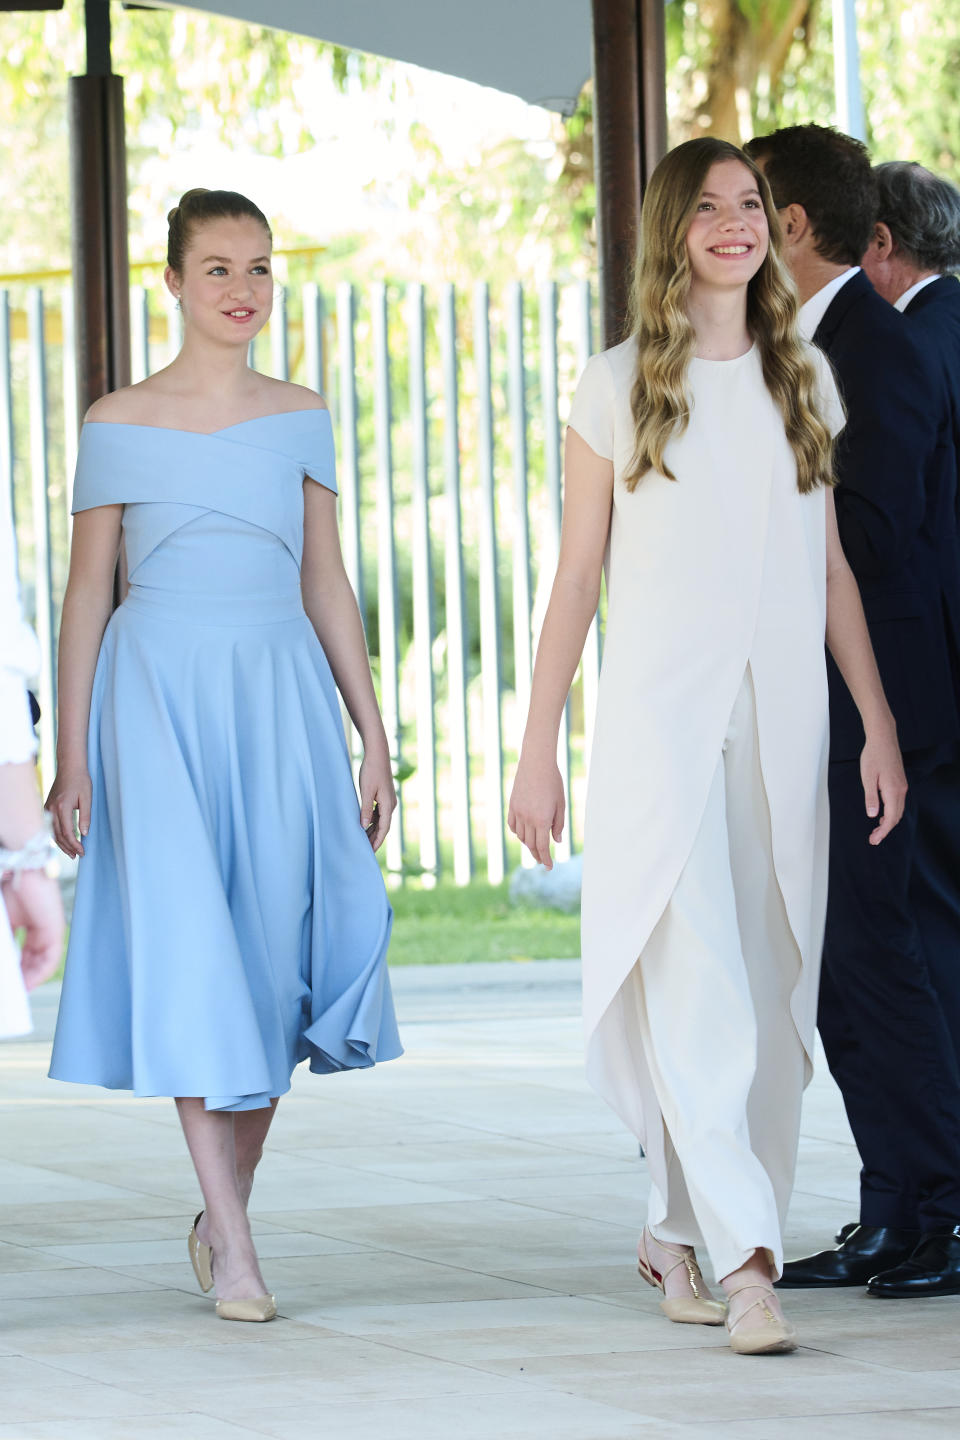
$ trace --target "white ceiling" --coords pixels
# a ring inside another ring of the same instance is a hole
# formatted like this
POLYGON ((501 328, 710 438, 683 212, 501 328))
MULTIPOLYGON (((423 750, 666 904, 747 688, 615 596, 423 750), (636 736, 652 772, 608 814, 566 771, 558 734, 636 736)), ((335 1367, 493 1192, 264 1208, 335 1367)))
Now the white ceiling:
POLYGON ((210 12, 320 39, 346 47, 412 63, 499 89, 550 109, 570 113, 591 68, 591 0, 194 0, 189 4, 163 0, 166 5, 210 12))

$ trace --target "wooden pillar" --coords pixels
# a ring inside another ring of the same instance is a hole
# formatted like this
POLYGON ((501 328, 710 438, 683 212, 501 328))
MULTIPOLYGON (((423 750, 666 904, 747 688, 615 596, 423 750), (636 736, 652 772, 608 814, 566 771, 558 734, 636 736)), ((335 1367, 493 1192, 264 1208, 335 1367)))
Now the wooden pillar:
POLYGON ((68 80, 72 251, 78 414, 81 418, 92 402, 104 394, 131 381, 126 159, 122 78, 111 73, 109 0, 85 0, 87 35, 87 74, 68 80))
POLYGON ((595 157, 601 320, 605 348, 623 339, 630 277, 636 246, 641 201, 645 185, 667 146, 664 0, 593 0, 593 48, 595 157))

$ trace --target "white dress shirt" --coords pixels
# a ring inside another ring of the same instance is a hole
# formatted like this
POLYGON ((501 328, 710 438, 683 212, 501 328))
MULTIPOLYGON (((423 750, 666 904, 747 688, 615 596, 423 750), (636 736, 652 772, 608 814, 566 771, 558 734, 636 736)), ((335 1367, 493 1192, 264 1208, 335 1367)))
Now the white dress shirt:
POLYGON ((848 281, 861 271, 859 266, 854 266, 843 272, 827 283, 804 303, 800 307, 798 321, 800 332, 805 339, 811 341, 829 306, 837 294, 848 281))
POLYGON ((913 298, 926 286, 941 278, 940 274, 935 274, 926 277, 915 284, 903 293, 894 303, 894 307, 902 313, 906 310, 913 298))
POLYGON ((16 570, 14 537, 8 507, 0 502, 0 763, 15 763, 31 758, 36 748, 25 688, 25 678, 36 673, 38 665, 37 643, 34 634, 23 621, 16 570))
MULTIPOLYGON (((23 621, 15 565, 15 546, 8 506, 0 502, 0 764, 28 761, 36 751, 24 679, 37 669, 37 648, 35 636, 23 621)), ((0 899, 0 1038, 22 1036, 32 1030, 28 1000, 20 969, 20 957, 13 938, 2 899, 0 899)), ((0 814, 0 841, 3 836, 3 818, 0 814)))

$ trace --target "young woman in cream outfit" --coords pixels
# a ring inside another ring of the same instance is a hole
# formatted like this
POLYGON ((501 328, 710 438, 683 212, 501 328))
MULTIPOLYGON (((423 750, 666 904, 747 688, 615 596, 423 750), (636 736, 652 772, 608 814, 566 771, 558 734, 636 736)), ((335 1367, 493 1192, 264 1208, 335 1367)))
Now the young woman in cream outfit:
POLYGON ((855 582, 839 548, 830 487, 832 438, 843 426, 843 412, 827 362, 796 335, 796 297, 780 263, 778 223, 766 183, 750 160, 726 142, 702 138, 677 148, 657 167, 644 206, 631 338, 589 362, 575 396, 567 438, 563 537, 558 570, 538 652, 532 702, 510 809, 510 825, 538 859, 549 866, 549 840, 563 831, 563 789, 555 758, 559 720, 607 564, 608 618, 587 808, 582 918, 583 981, 589 1079, 644 1144, 651 1178, 648 1222, 640 1241, 640 1274, 664 1290, 663 1310, 674 1320, 726 1325, 738 1353, 774 1353, 796 1348, 770 1283, 782 1269, 781 1232, 795 1169, 802 1087, 809 1080, 825 900, 827 847, 827 700, 823 646, 825 637, 863 716, 867 739, 862 764, 867 811, 879 819, 870 843, 879 843, 900 818, 906 787, 893 723, 877 673, 855 582), (692 1251, 703 1243, 727 1296, 727 1308, 709 1296, 692 1251))

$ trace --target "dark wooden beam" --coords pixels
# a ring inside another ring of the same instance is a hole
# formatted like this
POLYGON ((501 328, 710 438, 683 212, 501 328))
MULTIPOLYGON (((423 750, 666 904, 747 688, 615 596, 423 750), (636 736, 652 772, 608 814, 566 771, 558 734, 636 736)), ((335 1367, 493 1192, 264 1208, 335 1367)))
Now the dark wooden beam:
POLYGON ((110 73, 109 0, 86 0, 88 74, 68 80, 68 103, 70 142, 71 233, 78 405, 80 417, 100 395, 130 383, 130 334, 126 159, 122 78, 110 73))
POLYGON ((664 0, 593 0, 594 82, 594 117, 598 242, 603 343, 609 347, 624 338, 630 278, 636 248, 641 203, 646 183, 667 146, 664 0))
POLYGON ((109 0, 85 0, 85 20, 86 74, 93 76, 105 76, 110 74, 112 69, 111 54, 111 21, 109 0))

